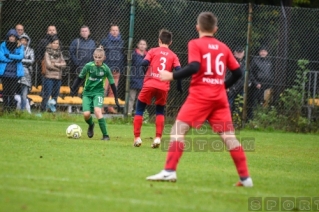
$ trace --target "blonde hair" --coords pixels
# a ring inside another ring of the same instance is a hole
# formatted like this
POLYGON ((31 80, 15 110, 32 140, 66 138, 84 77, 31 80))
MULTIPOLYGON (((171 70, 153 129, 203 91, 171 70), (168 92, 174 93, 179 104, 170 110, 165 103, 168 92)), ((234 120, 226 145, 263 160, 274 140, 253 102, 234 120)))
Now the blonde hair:
POLYGON ((102 45, 99 46, 99 47, 95 49, 94 54, 96 53, 100 53, 104 55, 105 55, 104 49, 102 45))

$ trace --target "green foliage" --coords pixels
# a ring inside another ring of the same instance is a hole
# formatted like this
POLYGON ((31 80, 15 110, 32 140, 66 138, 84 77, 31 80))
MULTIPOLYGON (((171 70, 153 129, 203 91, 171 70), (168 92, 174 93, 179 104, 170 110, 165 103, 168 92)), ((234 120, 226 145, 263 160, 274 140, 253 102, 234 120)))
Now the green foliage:
POLYGON ((241 129, 242 127, 242 119, 243 103, 243 96, 241 95, 237 95, 237 97, 235 99, 234 105, 234 109, 232 115, 232 120, 235 127, 235 129, 241 129))
POLYGON ((310 71, 306 67, 309 61, 305 60, 299 60, 298 63, 299 68, 296 72, 296 78, 294 81, 294 85, 290 88, 288 88, 281 94, 279 102, 278 107, 270 106, 272 107, 263 107, 261 106, 256 109, 254 113, 254 119, 248 124, 252 128, 257 128, 268 129, 281 130, 293 132, 313 132, 318 133, 318 122, 315 120, 308 120, 305 116, 302 109, 305 104, 303 101, 303 87, 307 80, 306 74, 310 71))

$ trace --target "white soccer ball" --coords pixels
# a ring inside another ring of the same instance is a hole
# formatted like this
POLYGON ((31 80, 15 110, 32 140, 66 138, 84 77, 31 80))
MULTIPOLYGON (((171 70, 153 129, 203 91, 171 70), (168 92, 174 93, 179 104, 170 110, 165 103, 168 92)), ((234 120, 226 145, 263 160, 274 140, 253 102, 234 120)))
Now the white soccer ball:
POLYGON ((75 124, 73 124, 69 126, 66 131, 66 134, 68 138, 72 138, 76 139, 80 138, 82 134, 82 130, 81 127, 75 124))

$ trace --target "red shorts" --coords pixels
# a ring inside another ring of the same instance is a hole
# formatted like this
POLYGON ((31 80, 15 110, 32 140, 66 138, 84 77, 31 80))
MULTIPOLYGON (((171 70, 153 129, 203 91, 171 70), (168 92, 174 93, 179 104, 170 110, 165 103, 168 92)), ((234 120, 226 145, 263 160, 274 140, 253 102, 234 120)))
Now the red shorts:
POLYGON ((147 103, 145 104, 150 105, 154 96, 155 100, 156 98, 155 105, 166 105, 167 98, 168 92, 169 91, 166 91, 151 87, 143 87, 139 94, 138 99, 139 100, 142 102, 147 103))
POLYGON ((202 100, 189 96, 181 108, 177 116, 177 120, 184 122, 194 128, 200 128, 203 123, 207 120, 210 124, 212 128, 215 132, 232 132, 234 131, 228 100, 226 99, 218 101, 214 101, 202 100))

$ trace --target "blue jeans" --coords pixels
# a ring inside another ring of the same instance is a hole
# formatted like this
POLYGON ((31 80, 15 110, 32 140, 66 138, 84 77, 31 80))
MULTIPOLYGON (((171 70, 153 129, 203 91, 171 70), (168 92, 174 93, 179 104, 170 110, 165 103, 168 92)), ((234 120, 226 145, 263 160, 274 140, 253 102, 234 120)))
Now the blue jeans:
POLYGON ((43 97, 41 104, 41 111, 45 111, 46 109, 46 105, 51 95, 52 99, 54 99, 57 103, 57 98, 58 98, 62 81, 61 80, 46 78, 44 76, 43 80, 42 95, 42 99, 43 97))
POLYGON ((26 108, 26 102, 29 89, 30 88, 26 85, 23 85, 22 83, 21 88, 21 110, 27 109, 26 108))

